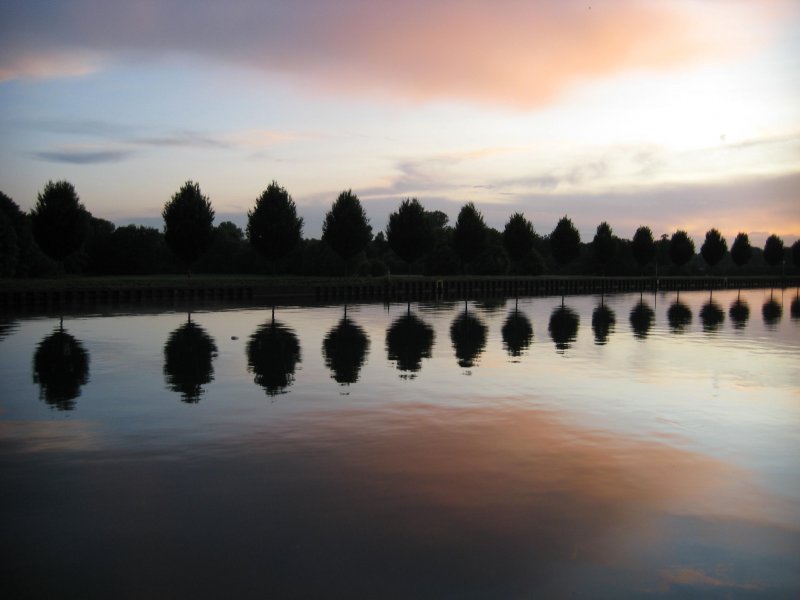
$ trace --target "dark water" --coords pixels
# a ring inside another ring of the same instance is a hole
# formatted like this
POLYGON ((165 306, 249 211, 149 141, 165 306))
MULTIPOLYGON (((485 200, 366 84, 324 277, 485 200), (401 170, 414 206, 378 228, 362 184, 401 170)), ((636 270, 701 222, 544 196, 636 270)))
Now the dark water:
POLYGON ((757 291, 731 292, 666 294, 528 299, 488 303, 379 305, 276 308, 218 311, 76 316, 29 318, 0 321, 0 498, 3 596, 57 598, 299 597, 478 598, 800 597, 800 321, 794 292, 757 291))

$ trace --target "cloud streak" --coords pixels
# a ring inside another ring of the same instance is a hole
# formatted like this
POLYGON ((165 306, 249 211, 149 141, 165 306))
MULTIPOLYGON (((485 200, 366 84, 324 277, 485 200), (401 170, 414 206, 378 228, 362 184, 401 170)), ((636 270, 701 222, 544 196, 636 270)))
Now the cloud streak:
POLYGON ((574 84, 637 69, 667 69, 721 53, 741 50, 743 30, 761 31, 746 3, 699 4, 687 2, 603 2, 590 7, 587 2, 508 1, 501 4, 482 0, 381 2, 366 0, 311 0, 303 3, 240 1, 234 3, 158 2, 113 3, 82 0, 57 5, 34 0, 15 6, 0 28, 0 79, 86 74, 109 60, 137 57, 161 58, 165 53, 186 54, 283 75, 308 88, 347 94, 373 94, 414 101, 454 99, 527 108, 549 102, 574 84))
POLYGON ((65 150, 42 151, 32 153, 32 157, 38 160, 50 162, 64 163, 78 165, 87 165, 107 163, 117 163, 128 159, 134 156, 134 152, 123 150, 96 150, 74 149, 63 149, 65 150))

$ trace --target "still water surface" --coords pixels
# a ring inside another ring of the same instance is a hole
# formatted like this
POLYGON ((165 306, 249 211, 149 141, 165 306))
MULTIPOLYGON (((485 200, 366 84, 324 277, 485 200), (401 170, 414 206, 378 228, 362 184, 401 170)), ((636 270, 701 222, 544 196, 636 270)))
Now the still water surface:
POLYGON ((2 586, 20 596, 102 598, 250 597, 547 598, 572 597, 800 597, 800 319, 795 291, 731 292, 635 295, 593 296, 427 304, 306 307, 266 308, 82 316, 47 317, 0 321, 0 509, 2 517, 2 586))

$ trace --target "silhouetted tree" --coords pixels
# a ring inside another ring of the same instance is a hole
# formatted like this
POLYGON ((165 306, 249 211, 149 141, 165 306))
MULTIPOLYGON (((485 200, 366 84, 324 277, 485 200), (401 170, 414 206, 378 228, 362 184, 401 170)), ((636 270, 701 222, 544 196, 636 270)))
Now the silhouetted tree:
POLYGON ((55 261, 63 263, 65 259, 81 248, 88 233, 90 214, 80 202, 72 184, 66 181, 53 182, 49 181, 38 195, 37 202, 31 213, 32 232, 37 244, 46 255, 55 261))
POLYGON ((296 366, 301 359, 301 352, 298 339, 293 330, 274 320, 260 326, 251 336, 247 345, 248 370, 255 374, 254 382, 263 387, 269 397, 284 393, 287 387, 293 383, 296 366))
POLYGON ((326 214, 322 229, 322 241, 330 246, 347 264, 355 255, 364 250, 372 238, 372 229, 366 214, 357 196, 349 190, 341 193, 333 204, 331 210, 326 214))
POLYGON ((184 264, 188 271, 196 260, 210 247, 213 239, 213 230, 214 211, 208 198, 203 195, 198 184, 188 180, 172 197, 165 205, 162 212, 165 242, 170 249, 184 264))
POLYGON ((553 257, 560 266, 564 266, 579 256, 580 252, 580 234, 568 217, 564 216, 558 222, 550 236, 550 244, 553 257))
POLYGON ((743 329, 748 321, 750 313, 749 305, 744 301, 738 298, 731 305, 729 311, 729 316, 735 329, 743 329))
POLYGON ((634 259, 641 269, 653 260, 655 256, 656 250, 655 244, 652 232, 649 227, 644 226, 640 226, 636 231, 631 241, 631 251, 634 259))
POLYGON ((725 239, 717 229, 713 228, 706 233, 705 240, 700 251, 703 258, 712 270, 727 253, 727 243, 725 239))
POLYGON ((108 274, 131 275, 141 275, 168 272, 180 267, 167 248, 163 234, 153 227, 129 225, 116 228, 109 238, 101 264, 103 273, 108 274))
POLYGON ((771 298, 764 303, 762 307, 762 315, 765 325, 770 329, 774 329, 775 327, 781 319, 783 311, 782 309, 782 305, 771 297, 771 298))
POLYGON ((434 331, 427 323, 409 312, 395 320, 388 329, 386 335, 386 347, 389 361, 394 361, 398 370, 409 373, 408 378, 413 378, 421 368, 422 358, 430 358, 434 340, 434 331))
POLYGON ((800 267, 800 239, 795 241, 791 247, 791 253, 792 261, 795 266, 800 267))
POLYGON ((246 229, 247 237, 253 248, 268 260, 272 262, 273 270, 275 261, 285 256, 295 248, 301 240, 303 223, 303 219, 297 216, 296 206, 288 192, 273 180, 256 200, 255 207, 248 212, 248 221, 246 229))
POLYGON ((684 230, 678 230, 671 236, 669 244, 669 259, 679 268, 688 263, 694 255, 695 249, 694 243, 684 230))
POLYGON ((330 330, 323 341, 322 351, 326 366, 332 371, 332 376, 337 383, 347 385, 354 383, 358 380, 360 370, 365 360, 369 347, 369 340, 363 329, 344 316, 334 328, 330 330))
POLYGON ((510 357, 517 358, 523 355, 530 345, 533 339, 533 328, 529 319, 524 313, 515 310, 510 312, 502 327, 501 331, 504 347, 510 357))
POLYGON ((724 312, 720 306, 711 300, 702 306, 700 312, 700 318, 704 332, 715 332, 724 321, 724 312))
POLYGON ((790 310, 791 318, 795 320, 800 319, 800 297, 796 296, 793 300, 790 306, 790 310))
POLYGON ((596 260, 602 267, 604 272, 608 264, 616 255, 618 245, 611 228, 607 222, 603 221, 597 228, 596 233, 592 242, 592 251, 596 260))
POLYGON ((397 212, 392 213, 389 217, 386 232, 388 244, 395 253, 409 265, 428 253, 432 249, 435 242, 435 236, 433 222, 417 199, 405 199, 401 204, 397 212))
POLYGON ((168 389, 181 394, 182 401, 188 403, 197 403, 203 393, 203 385, 213 381, 213 359, 217 354, 217 347, 212 337, 200 326, 190 320, 171 332, 164 346, 164 364, 163 369, 168 389))
POLYGON ((460 367, 468 369, 473 367, 486 344, 487 328, 480 320, 466 311, 456 317, 451 325, 450 332, 451 339, 458 363, 460 367))
POLYGON ((770 266, 774 267, 782 263, 784 259, 784 244, 782 239, 774 234, 768 237, 765 244, 763 254, 764 259, 770 266))
POLYGON ((616 316, 613 310, 601 302, 594 310, 592 316, 592 327, 594 334, 596 345, 603 345, 607 343, 610 333, 613 332, 616 321, 616 316))
POLYGON ((740 268, 746 264, 751 259, 752 251, 748 235, 740 231, 737 235, 731 247, 731 257, 734 263, 740 268))
POLYGON ((532 223, 521 213, 513 213, 505 226, 502 236, 503 245, 511 261, 517 263, 523 259, 533 248, 536 234, 535 234, 532 223))
POLYGON ((24 213, 12 199, 0 192, 0 214, 4 215, 14 232, 9 232, 5 243, 9 244, 12 239, 15 243, 15 247, 7 250, 12 254, 7 258, 9 266, 13 265, 14 271, 7 276, 24 277, 29 277, 49 274, 54 269, 55 263, 44 254, 35 241, 33 236, 30 216, 24 213))
POLYGON ((16 273, 19 260, 19 249, 16 232, 12 222, 4 212, 0 212, 0 277, 13 277, 16 273))
POLYGON ((635 339, 642 339, 646 338, 655 320, 655 314, 651 307, 641 299, 631 311, 629 318, 635 339))
POLYGON ((453 233, 453 249, 462 263, 470 263, 482 253, 486 247, 488 229, 481 214, 471 201, 462 207, 457 218, 453 233))
POLYGON ((693 315, 691 309, 685 304, 677 300, 672 304, 671 304, 667 312, 667 317, 670 328, 673 333, 681 333, 685 332, 691 323, 693 315))
POLYGON ((554 309, 550 317, 548 328, 549 333, 556 347, 558 353, 562 354, 571 347, 571 345, 576 340, 579 327, 579 318, 578 314, 568 307, 564 306, 563 301, 562 304, 554 309))
POLYGON ((80 388, 89 381, 89 355, 81 343, 61 327, 40 342, 35 352, 33 360, 33 382, 40 385, 40 398, 56 410, 72 410, 75 405, 74 401, 80 394, 80 388))

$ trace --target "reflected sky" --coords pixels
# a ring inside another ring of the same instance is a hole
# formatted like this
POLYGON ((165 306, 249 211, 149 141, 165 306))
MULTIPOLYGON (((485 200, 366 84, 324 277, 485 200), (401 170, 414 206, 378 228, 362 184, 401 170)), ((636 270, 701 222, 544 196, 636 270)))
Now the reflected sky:
POLYGON ((122 578, 129 597, 142 597, 157 588, 172 596, 522 597, 682 597, 694 595, 793 597, 800 591, 800 355, 800 323, 788 314, 795 290, 772 293, 783 312, 769 323, 758 312, 770 300, 770 290, 752 290, 714 293, 713 302, 724 315, 709 335, 702 314, 709 293, 680 293, 680 302, 693 317, 674 320, 675 293, 568 297, 523 299, 495 310, 469 303, 364 305, 342 306, 300 307, 255 308, 191 313, 192 330, 201 334, 203 352, 183 351, 186 365, 174 367, 166 346, 188 327, 186 313, 65 316, 64 331, 72 339, 66 357, 86 356, 86 369, 72 365, 71 410, 55 410, 41 399, 43 381, 66 381, 48 374, 65 356, 62 338, 53 362, 33 359, 58 330, 58 318, 21 318, 0 344, 0 508, 4 516, 2 579, 33 596, 75 596, 90 588, 100 597, 117 596, 122 578), (176 385, 203 392, 199 403, 180 402, 176 385), (649 310, 645 337, 632 315, 643 302, 649 310), (742 329, 732 313, 744 304, 755 310, 742 329), (600 321, 595 316, 600 307, 627 318, 600 321), (385 340, 385 352, 369 351, 369 341, 385 340), (567 324, 552 324, 566 310, 567 324))

